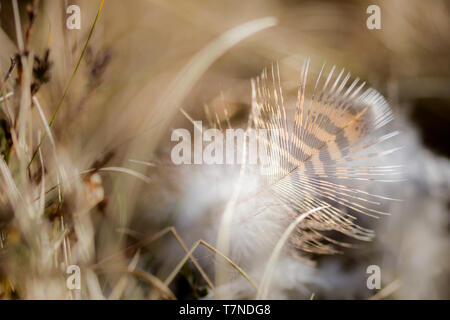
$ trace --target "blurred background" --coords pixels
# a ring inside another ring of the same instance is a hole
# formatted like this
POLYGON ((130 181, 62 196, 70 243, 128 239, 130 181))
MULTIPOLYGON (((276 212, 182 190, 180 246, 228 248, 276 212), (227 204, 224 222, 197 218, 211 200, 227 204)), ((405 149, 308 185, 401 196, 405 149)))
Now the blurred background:
MULTIPOLYGON (((120 257, 111 265, 127 266, 137 252, 136 248, 123 252, 122 248, 156 233, 171 224, 184 181, 167 168, 171 129, 191 125, 177 108, 181 107, 195 119, 205 119, 204 104, 221 115, 225 104, 234 120, 249 112, 251 97, 250 79, 275 62, 279 64, 283 85, 287 95, 295 93, 303 62, 309 57, 317 69, 323 63, 343 67, 383 94, 396 114, 396 126, 403 132, 398 143, 404 148, 393 157, 404 166, 405 181, 383 190, 404 200, 387 205, 391 216, 382 218, 374 224, 377 234, 376 240, 360 249, 345 249, 342 255, 315 257, 317 276, 325 285, 311 285, 306 293, 296 293, 294 288, 280 288, 280 293, 273 298, 309 298, 313 292, 316 299, 367 299, 377 294, 366 287, 366 266, 375 264, 381 267, 383 291, 375 298, 412 299, 450 299, 450 240, 449 236, 450 200, 450 37, 450 1, 341 1, 249 0, 245 1, 161 0, 106 0, 78 72, 52 128, 56 140, 73 167, 80 171, 96 166, 125 167, 151 178, 150 184, 127 174, 102 174, 103 198, 91 212, 94 252, 84 263, 90 266, 120 251, 120 257), (170 92, 174 80, 190 59, 213 40, 231 28, 252 20, 269 16, 278 19, 277 25, 253 34, 228 50, 211 64, 176 105, 162 105, 176 93, 170 92), (381 30, 370 30, 366 27, 367 7, 375 3, 381 7, 381 30)), ((35 16, 28 49, 43 62, 48 48, 49 78, 36 93, 48 118, 53 114, 76 65, 101 1, 18 0, 22 29, 25 34, 30 20, 29 7, 34 8, 35 16), (66 8, 73 3, 81 8, 81 30, 66 29, 66 8)), ((0 72, 5 76, 11 65, 10 58, 18 54, 16 30, 11 0, 1 0, 0 23, 0 72)), ((108 277, 97 272, 99 286, 88 285, 90 299, 115 292, 114 298, 148 298, 150 289, 140 282, 128 281, 118 295, 114 289, 122 278, 114 273, 108 277)), ((141 249, 139 267, 160 276, 164 259, 170 255, 162 243, 141 249)), ((199 275, 183 270, 171 287, 178 297, 200 297, 199 275)), ((19 298, 60 297, 22 284, 23 289, 11 290, 2 297, 10 298, 13 291, 19 298)), ((3 265, 2 272, 4 282, 16 270, 13 262, 3 265)), ((4 85, 13 88, 16 73, 4 85)), ((173 267, 182 256, 168 258, 173 267)), ((51 145, 44 142, 43 150, 51 150, 51 145)), ((16 286, 22 286, 16 275, 16 286)), ((28 260, 31 271, 33 261, 28 260)))

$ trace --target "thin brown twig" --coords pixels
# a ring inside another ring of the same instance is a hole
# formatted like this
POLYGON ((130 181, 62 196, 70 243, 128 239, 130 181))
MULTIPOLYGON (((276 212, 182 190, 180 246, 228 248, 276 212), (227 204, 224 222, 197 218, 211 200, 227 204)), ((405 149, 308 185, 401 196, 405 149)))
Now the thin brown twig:
POLYGON ((229 258, 221 252, 203 240, 198 240, 192 247, 186 255, 178 264, 164 282, 166 285, 170 284, 186 262, 188 258, 192 256, 192 253, 196 250, 199 245, 202 245, 223 258, 234 268, 256 289, 254 290, 258 290, 258 285, 235 263, 229 258))
MULTIPOLYGON (((159 239, 166 234, 170 232, 172 233, 177 241, 182 247, 187 254, 189 250, 185 243, 176 230, 174 226, 169 226, 160 231, 153 235, 149 238, 139 241, 132 245, 131 245, 115 254, 108 257, 96 264, 96 266, 101 265, 113 258, 130 250, 138 248, 147 246, 153 242, 159 239)), ((212 282, 209 278, 206 273, 196 260, 194 256, 191 255, 189 258, 194 265, 197 269, 213 292, 217 295, 215 287, 212 282)), ((129 230, 125 231, 130 234, 129 230)), ((135 232, 131 232, 136 236, 135 232)))

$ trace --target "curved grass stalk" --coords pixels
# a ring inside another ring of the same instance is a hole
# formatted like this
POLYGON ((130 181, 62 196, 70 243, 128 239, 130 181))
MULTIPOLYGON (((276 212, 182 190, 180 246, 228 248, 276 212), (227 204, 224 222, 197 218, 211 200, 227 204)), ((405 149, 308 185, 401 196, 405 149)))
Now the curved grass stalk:
MULTIPOLYGON (((217 240, 217 247, 223 254, 225 256, 229 255, 230 247, 230 232, 233 216, 234 209, 238 201, 241 190, 245 172, 246 167, 245 162, 247 155, 247 150, 246 141, 244 138, 244 142, 242 156, 242 165, 240 169, 239 177, 234 188, 231 197, 227 203, 223 214, 220 223, 217 240)), ((216 278, 216 285, 218 286, 229 282, 227 270, 225 265, 222 261, 216 260, 215 266, 216 278)))
MULTIPOLYGON (((214 62, 227 51, 234 46, 245 39, 258 32, 276 25, 278 21, 273 17, 266 17, 246 22, 228 30, 212 41, 194 55, 175 77, 156 104, 153 110, 163 110, 164 116, 161 122, 166 124, 172 117, 179 108, 182 102, 195 85, 195 84, 214 62)), ((144 127, 148 127, 151 122, 155 119, 155 113, 149 113, 147 117, 144 121, 144 127)), ((156 136, 155 141, 160 139, 156 136)), ((142 149, 141 144, 138 148, 142 149)))
POLYGON ((329 207, 329 206, 322 207, 316 208, 300 215, 290 224, 281 237, 277 243, 269 259, 265 269, 259 289, 257 295, 256 299, 265 299, 267 298, 270 282, 272 275, 276 266, 277 261, 286 242, 291 234, 300 222, 313 213, 329 207))
POLYGON ((99 171, 107 172, 108 171, 115 172, 119 172, 128 174, 133 176, 143 181, 148 184, 151 182, 150 178, 134 170, 128 168, 120 167, 102 167, 104 168, 100 168, 99 171))

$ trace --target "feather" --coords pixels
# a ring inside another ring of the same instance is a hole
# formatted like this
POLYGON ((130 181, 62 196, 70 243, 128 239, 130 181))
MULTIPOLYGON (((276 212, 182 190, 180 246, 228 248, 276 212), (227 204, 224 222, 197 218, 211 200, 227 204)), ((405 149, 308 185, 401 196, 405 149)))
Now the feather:
POLYGON ((386 100, 378 92, 371 88, 364 90, 365 82, 361 83, 358 78, 350 82, 350 73, 345 74, 344 68, 338 74, 334 66, 326 76, 322 67, 310 90, 307 79, 310 67, 309 59, 303 66, 300 78, 297 101, 293 115, 285 106, 278 66, 264 71, 260 76, 252 80, 252 111, 250 116, 260 144, 259 167, 265 181, 262 191, 268 191, 291 211, 297 214, 311 210, 317 207, 327 207, 310 216, 300 224, 292 243, 304 251, 318 253, 332 253, 337 251, 331 244, 343 244, 324 235, 325 231, 337 231, 354 238, 362 240, 371 240, 374 236, 373 232, 358 225, 355 213, 375 217, 386 213, 374 208, 380 205, 380 200, 389 199, 388 197, 368 193, 358 186, 354 186, 355 182, 394 181, 385 178, 397 173, 398 166, 367 165, 363 161, 379 156, 388 154, 398 149, 381 152, 373 151, 373 146, 396 136, 399 132, 384 133, 384 128, 394 118, 386 100))

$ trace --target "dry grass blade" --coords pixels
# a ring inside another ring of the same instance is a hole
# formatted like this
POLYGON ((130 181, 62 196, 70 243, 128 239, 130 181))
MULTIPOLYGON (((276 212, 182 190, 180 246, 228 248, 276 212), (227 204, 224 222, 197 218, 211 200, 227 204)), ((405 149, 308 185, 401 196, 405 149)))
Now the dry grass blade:
MULTIPOLYGON (((172 233, 177 241, 186 253, 187 254, 189 253, 189 250, 185 243, 176 230, 172 225, 160 231, 148 238, 141 240, 134 244, 129 246, 120 252, 117 253, 104 259, 95 265, 94 267, 98 267, 124 252, 130 250, 147 246, 156 241, 168 233, 172 233)), ((217 295, 216 289, 212 282, 198 262, 193 255, 187 256, 192 262, 213 292, 217 295)), ((136 236, 135 232, 128 230, 121 230, 124 232, 131 235, 136 236)))
POLYGON ((378 292, 376 294, 369 298, 369 300, 378 300, 383 299, 389 296, 399 289, 401 287, 401 283, 400 279, 396 279, 390 283, 385 287, 378 292))
POLYGON ((108 172, 118 172, 128 174, 137 178, 148 184, 151 182, 150 178, 134 170, 128 168, 120 167, 102 167, 104 168, 100 168, 99 171, 108 172))
MULTIPOLYGON (((122 295, 129 281, 129 277, 125 275, 120 278, 117 282, 117 283, 111 291, 110 296, 109 294, 108 300, 119 300, 122 295)), ((140 250, 138 250, 128 265, 128 271, 133 272, 136 268, 139 261, 140 255, 140 250)))
POLYGON ((202 240, 198 240, 192 247, 189 251, 185 256, 177 265, 166 279, 164 282, 167 286, 170 284, 179 272, 183 266, 192 255, 194 251, 198 248, 199 245, 202 245, 221 257, 240 273, 257 291, 259 286, 245 273, 246 272, 225 255, 221 252, 209 244, 202 240))
POLYGON ((22 29, 21 25, 19 9, 18 5, 17 0, 12 0, 13 11, 14 17, 15 26, 17 39, 17 43, 20 53, 24 53, 24 43, 22 33, 22 29))
POLYGON ((168 287, 166 283, 163 283, 160 279, 149 273, 141 270, 134 270, 130 271, 129 269, 125 269, 124 272, 126 272, 130 273, 143 280, 151 284, 158 292, 164 299, 175 300, 176 300, 176 297, 168 287))
POLYGON ((5 96, 0 97, 0 102, 3 102, 4 100, 9 98, 10 97, 14 95, 14 93, 12 92, 7 93, 5 96))
MULTIPOLYGON (((176 240, 187 254, 189 253, 189 249, 181 237, 176 230, 176 227, 170 226, 160 231, 153 235, 148 239, 141 240, 137 243, 126 248, 125 250, 130 250, 128 249, 136 248, 148 245, 159 239, 169 232, 172 233, 176 240)), ((198 262, 192 254, 189 257, 191 261, 197 269, 208 285, 215 294, 217 294, 216 289, 212 282, 198 262)))
MULTIPOLYGON (((96 25, 104 4, 104 0, 101 0, 96 16, 92 25, 87 39, 85 43, 74 70, 61 98, 58 103, 56 108, 48 125, 52 127, 56 117, 64 101, 64 100, 68 93, 74 79, 77 73, 82 60, 87 50, 89 43, 91 39, 96 25)), ((42 144, 46 136, 45 134, 41 139, 38 145, 34 151, 32 156, 28 164, 29 168, 32 163, 37 155, 37 151, 42 144)))
MULTIPOLYGON (((218 249, 225 256, 229 256, 230 246, 230 242, 231 226, 233 218, 233 213, 238 200, 245 177, 246 165, 245 160, 247 156, 247 148, 245 139, 244 142, 242 156, 242 165, 239 173, 239 177, 233 189, 233 192, 225 207, 220 223, 219 228, 217 239, 217 243, 218 249)), ((218 286, 229 282, 227 269, 225 264, 221 261, 217 259, 215 264, 216 276, 216 285, 218 286)))
POLYGON ((150 167, 156 167, 156 164, 154 163, 138 160, 133 159, 129 159, 130 162, 143 165, 150 167))
POLYGON ((281 237, 278 241, 266 265, 265 269, 259 289, 257 295, 257 299, 267 299, 268 292, 271 278, 276 266, 276 264, 283 248, 287 241, 289 237, 295 229, 305 218, 314 213, 326 208, 328 207, 320 207, 315 209, 314 209, 300 215, 292 222, 284 232, 281 237))

